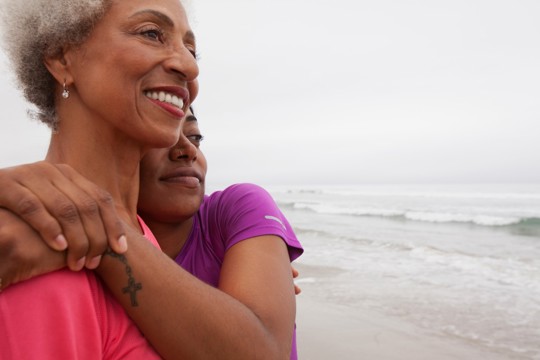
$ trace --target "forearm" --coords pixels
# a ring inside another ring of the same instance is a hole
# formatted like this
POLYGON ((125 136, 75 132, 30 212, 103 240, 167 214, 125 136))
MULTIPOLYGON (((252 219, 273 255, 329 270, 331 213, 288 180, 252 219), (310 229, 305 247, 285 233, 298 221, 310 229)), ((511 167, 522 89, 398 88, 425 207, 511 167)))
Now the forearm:
MULTIPOLYGON (((270 359, 289 358, 290 342, 284 346, 282 341, 273 336, 270 328, 250 308, 226 293, 202 282, 187 272, 153 246, 144 237, 130 238, 130 247, 123 260, 117 256, 105 256, 98 272, 117 298, 145 335, 163 357, 168 358, 209 359, 270 359)), ((292 339, 293 322, 290 327, 292 339)))

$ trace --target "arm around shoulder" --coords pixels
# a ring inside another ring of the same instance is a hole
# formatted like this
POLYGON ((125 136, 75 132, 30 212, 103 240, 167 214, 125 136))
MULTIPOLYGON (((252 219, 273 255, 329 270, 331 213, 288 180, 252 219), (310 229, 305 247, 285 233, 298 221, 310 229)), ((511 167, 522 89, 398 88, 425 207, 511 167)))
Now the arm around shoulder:
POLYGON ((289 261, 285 244, 273 237, 262 237, 250 239, 234 246, 228 251, 224 262, 222 279, 219 290, 209 286, 184 270, 140 235, 127 235, 131 245, 125 255, 125 263, 107 256, 98 270, 113 293, 152 344, 164 358, 218 359, 289 359, 295 315, 295 296, 289 261), (131 295, 135 296, 137 304, 133 306, 131 295), (128 280, 127 267, 133 279, 128 280))

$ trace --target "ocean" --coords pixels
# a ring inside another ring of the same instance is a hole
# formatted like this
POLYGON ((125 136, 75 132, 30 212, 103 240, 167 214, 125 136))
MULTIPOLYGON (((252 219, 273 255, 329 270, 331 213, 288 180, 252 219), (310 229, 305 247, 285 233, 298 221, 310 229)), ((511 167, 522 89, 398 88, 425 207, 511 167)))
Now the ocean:
POLYGON ((351 186, 284 186, 267 188, 289 220, 306 250, 298 263, 327 269, 329 276, 300 277, 298 285, 309 288, 326 301, 354 308, 359 307, 403 320, 434 336, 449 337, 512 359, 540 359, 540 185, 355 185, 351 186))

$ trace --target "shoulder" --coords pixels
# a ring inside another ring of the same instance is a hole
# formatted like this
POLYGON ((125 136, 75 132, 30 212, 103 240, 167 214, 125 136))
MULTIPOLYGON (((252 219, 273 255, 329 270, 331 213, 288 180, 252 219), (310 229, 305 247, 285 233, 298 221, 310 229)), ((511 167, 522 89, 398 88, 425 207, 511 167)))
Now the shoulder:
POLYGON ((241 241, 264 235, 275 235, 283 239, 289 247, 289 251, 292 261, 299 256, 303 250, 290 224, 269 192, 259 185, 248 183, 242 183, 229 186, 223 190, 211 194, 205 204, 207 213, 223 239, 227 249, 241 241))
POLYGON ((230 186, 221 191, 217 191, 208 196, 205 202, 212 204, 218 204, 222 206, 233 205, 231 204, 238 205, 239 203, 250 204, 255 204, 252 202, 268 202, 272 204, 276 204, 269 192, 262 187, 258 185, 250 183, 238 183, 230 186))
POLYGON ((233 224, 238 221, 252 220, 253 216, 259 217, 267 215, 274 216, 281 213, 278 206, 268 191, 260 186, 249 183, 238 183, 230 186, 220 191, 215 192, 206 197, 202 207, 203 211, 216 221, 222 224, 233 224))

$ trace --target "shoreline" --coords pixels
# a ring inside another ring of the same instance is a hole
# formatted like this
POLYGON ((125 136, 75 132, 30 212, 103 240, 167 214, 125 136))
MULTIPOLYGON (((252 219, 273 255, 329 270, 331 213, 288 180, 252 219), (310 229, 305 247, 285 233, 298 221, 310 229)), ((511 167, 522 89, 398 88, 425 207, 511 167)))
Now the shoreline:
POLYGON ((458 359, 481 359, 500 360, 527 359, 516 354, 502 353, 455 337, 432 334, 399 318, 386 315, 351 304, 338 304, 321 297, 316 279, 323 277, 329 280, 340 270, 333 268, 327 268, 295 263, 294 265, 300 272, 299 284, 303 291, 297 298, 297 340, 299 359, 316 360, 339 359, 416 360, 429 359, 445 360, 458 359))

